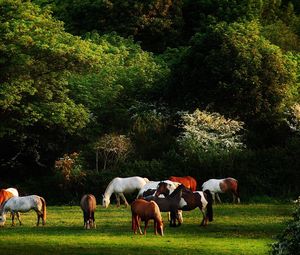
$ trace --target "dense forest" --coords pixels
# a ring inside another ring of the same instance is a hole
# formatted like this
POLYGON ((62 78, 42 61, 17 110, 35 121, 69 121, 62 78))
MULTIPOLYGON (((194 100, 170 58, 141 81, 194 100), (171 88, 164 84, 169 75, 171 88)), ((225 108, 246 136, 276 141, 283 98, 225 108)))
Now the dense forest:
POLYGON ((1 187, 16 186, 23 193, 39 193, 54 203, 76 202, 83 192, 93 192, 99 197, 112 177, 140 175, 153 180, 161 180, 173 175, 190 175, 196 177, 200 188, 202 182, 210 178, 236 177, 240 183, 242 200, 295 197, 300 191, 300 0, 290 0, 72 0, 0 0, 0 180, 1 187))

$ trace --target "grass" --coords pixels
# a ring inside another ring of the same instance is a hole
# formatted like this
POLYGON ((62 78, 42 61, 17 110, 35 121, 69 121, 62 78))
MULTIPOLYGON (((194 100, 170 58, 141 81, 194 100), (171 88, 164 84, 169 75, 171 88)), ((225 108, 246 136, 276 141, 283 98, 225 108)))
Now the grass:
POLYGON ((167 223, 166 213, 162 213, 165 223, 164 237, 154 235, 152 222, 146 236, 134 235, 131 229, 131 217, 130 208, 118 208, 111 206, 106 210, 99 205, 96 214, 97 229, 84 230, 81 209, 77 206, 48 206, 47 211, 47 224, 43 227, 35 227, 36 215, 33 211, 22 215, 24 226, 11 227, 9 220, 4 228, 0 228, 0 247, 4 254, 32 254, 135 254, 227 254, 268 254, 270 243, 274 242, 274 238, 284 227, 284 223, 291 218, 292 206, 287 204, 259 204, 237 205, 226 204, 214 206, 214 220, 206 227, 199 227, 201 217, 199 209, 189 212, 184 212, 184 222, 182 226, 177 228, 170 228, 167 223))

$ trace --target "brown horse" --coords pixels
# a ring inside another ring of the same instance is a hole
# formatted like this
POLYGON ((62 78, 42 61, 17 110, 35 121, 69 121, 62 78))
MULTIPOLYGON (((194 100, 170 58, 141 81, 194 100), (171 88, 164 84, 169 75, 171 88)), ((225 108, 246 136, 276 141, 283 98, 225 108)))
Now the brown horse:
POLYGON ((10 192, 6 191, 5 189, 1 189, 0 192, 0 205, 1 205, 6 201, 12 197, 15 196, 10 192))
MULTIPOLYGON (((193 192, 185 187, 183 187, 182 192, 182 197, 178 208, 184 211, 189 211, 194 209, 198 207, 202 213, 203 217, 201 224, 201 226, 206 226, 208 221, 213 221, 213 212, 212 205, 213 201, 212 196, 209 190, 205 190, 204 192, 200 191, 197 191, 193 192)), ((166 183, 162 182, 157 186, 156 196, 159 196, 161 194, 167 196, 173 191, 169 189, 169 187, 166 183)))
POLYGON ((178 177, 174 176, 170 176, 169 179, 170 180, 174 182, 178 182, 184 185, 184 186, 192 191, 196 191, 197 187, 197 182, 194 178, 190 176, 178 177))
POLYGON ((85 229, 96 228, 94 214, 96 207, 96 200, 93 194, 87 194, 83 196, 80 203, 81 208, 83 212, 84 222, 84 227, 85 229))
POLYGON ((156 236, 158 232, 162 237, 163 235, 163 223, 161 213, 159 208, 155 201, 149 201, 149 202, 142 199, 137 199, 131 204, 132 220, 132 228, 135 235, 137 232, 137 227, 139 230, 140 234, 143 234, 140 227, 140 220, 145 222, 144 235, 146 235, 146 230, 148 226, 149 220, 153 219, 154 221, 154 232, 156 236))
POLYGON ((221 200, 218 194, 219 193, 231 193, 233 196, 233 203, 237 201, 237 203, 240 203, 240 198, 238 181, 234 178, 228 177, 229 178, 221 179, 210 179, 207 181, 203 183, 202 188, 204 190, 210 190, 213 196, 214 201, 215 200, 215 196, 221 204, 221 200))

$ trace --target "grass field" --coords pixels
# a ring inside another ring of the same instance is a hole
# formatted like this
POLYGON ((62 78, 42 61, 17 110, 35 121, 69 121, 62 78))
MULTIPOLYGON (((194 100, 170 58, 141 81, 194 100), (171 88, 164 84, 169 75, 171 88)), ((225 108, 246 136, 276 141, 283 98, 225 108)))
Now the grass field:
POLYGON ((117 208, 111 205, 107 210, 98 205, 96 216, 97 229, 89 230, 84 230, 81 209, 76 206, 48 206, 47 211, 47 224, 43 227, 35 227, 36 215, 33 211, 22 215, 23 226, 16 225, 15 227, 10 227, 10 221, 7 221, 5 227, 0 229, 0 240, 1 254, 79 254, 267 254, 270 248, 269 244, 273 242, 275 237, 284 227, 284 223, 291 218, 292 206, 285 204, 260 204, 238 205, 225 204, 214 206, 214 220, 206 227, 199 227, 201 217, 199 209, 189 212, 184 212, 184 222, 181 227, 170 228, 167 223, 166 213, 162 213, 165 224, 165 236, 154 236, 152 222, 146 236, 133 235, 131 228, 131 219, 130 208, 117 208))

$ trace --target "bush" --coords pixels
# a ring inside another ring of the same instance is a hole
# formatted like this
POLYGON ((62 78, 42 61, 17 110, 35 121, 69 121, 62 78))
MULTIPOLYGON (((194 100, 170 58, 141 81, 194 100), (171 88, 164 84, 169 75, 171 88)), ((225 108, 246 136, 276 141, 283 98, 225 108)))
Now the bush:
POLYGON ((272 244, 272 249, 271 254, 274 255, 282 255, 299 254, 300 248, 300 204, 298 204, 298 207, 293 215, 294 219, 293 219, 279 236, 278 238, 278 242, 272 244))

